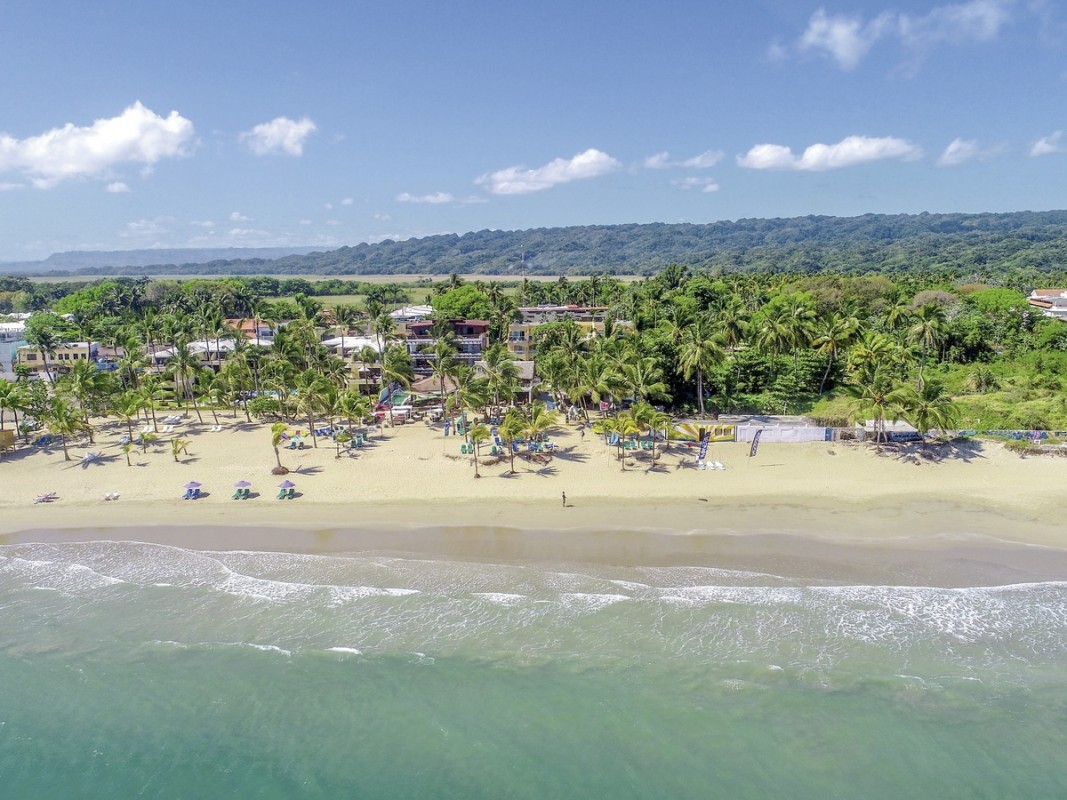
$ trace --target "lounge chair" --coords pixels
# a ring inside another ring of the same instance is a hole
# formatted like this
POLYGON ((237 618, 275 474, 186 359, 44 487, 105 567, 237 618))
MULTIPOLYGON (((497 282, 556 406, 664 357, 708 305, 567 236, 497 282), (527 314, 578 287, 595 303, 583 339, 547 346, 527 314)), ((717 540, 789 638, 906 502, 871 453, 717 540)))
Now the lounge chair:
POLYGON ((193 490, 194 489, 190 488, 186 490, 181 499, 186 500, 193 498, 193 490))
POLYGON ((295 497, 295 487, 293 487, 288 489, 287 496, 286 494, 287 499, 294 499, 295 497))
POLYGON ((199 499, 201 492, 200 488, 195 488, 190 499, 199 499))
POLYGON ((241 499, 249 499, 250 495, 250 488, 244 488, 241 495, 241 499))
POLYGON ((237 500, 242 499, 243 495, 243 491, 241 488, 237 488, 233 494, 231 499, 237 500))
POLYGON ((288 493, 286 489, 282 488, 277 495, 277 499, 281 500, 282 499, 286 499, 288 493))

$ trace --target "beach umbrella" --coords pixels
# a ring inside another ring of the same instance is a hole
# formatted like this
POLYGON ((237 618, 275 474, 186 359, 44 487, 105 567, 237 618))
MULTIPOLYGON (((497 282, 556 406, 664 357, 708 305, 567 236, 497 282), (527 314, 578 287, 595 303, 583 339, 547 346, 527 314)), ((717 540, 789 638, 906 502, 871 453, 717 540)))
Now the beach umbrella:
POLYGON ((286 480, 279 484, 279 488, 287 489, 295 487, 295 483, 288 480, 286 480))
POLYGON ((201 487, 201 483, 195 481, 191 481, 185 484, 184 488, 189 489, 193 489, 201 487))
POLYGON ((234 488, 247 488, 251 486, 251 483, 245 480, 240 480, 234 484, 234 488))

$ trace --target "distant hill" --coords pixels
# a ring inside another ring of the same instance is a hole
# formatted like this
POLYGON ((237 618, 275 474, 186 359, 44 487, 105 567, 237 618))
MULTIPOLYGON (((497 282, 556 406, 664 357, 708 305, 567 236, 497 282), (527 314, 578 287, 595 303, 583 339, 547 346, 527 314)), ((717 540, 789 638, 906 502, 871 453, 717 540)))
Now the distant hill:
POLYGON ((308 247, 291 247, 287 248, 201 248, 147 249, 119 251, 72 251, 53 254, 44 260, 31 262, 0 262, 0 272, 12 273, 17 272, 86 271, 105 269, 145 267, 169 264, 194 265, 208 262, 247 259, 260 259, 271 260, 295 254, 301 255, 315 252, 316 248, 308 247))
MULTIPOLYGON (((847 217, 812 216, 787 219, 749 219, 701 224, 634 224, 503 231, 483 231, 359 245, 328 251, 270 257, 259 251, 235 251, 236 255, 195 263, 181 250, 172 261, 150 264, 140 255, 135 274, 274 274, 297 275, 445 274, 548 275, 601 273, 653 274, 672 262, 696 268, 732 271, 844 272, 904 272, 920 269, 947 269, 963 273, 1013 269, 1062 272, 1067 264, 1067 211, 1005 213, 889 215, 847 217)), ((65 269, 82 274, 131 274, 129 266, 108 268, 67 260, 75 254, 63 254, 65 269)), ((88 254, 100 265, 118 254, 88 254)), ((158 258, 169 251, 138 251, 158 258)), ((60 268, 49 258, 49 269, 60 268)))

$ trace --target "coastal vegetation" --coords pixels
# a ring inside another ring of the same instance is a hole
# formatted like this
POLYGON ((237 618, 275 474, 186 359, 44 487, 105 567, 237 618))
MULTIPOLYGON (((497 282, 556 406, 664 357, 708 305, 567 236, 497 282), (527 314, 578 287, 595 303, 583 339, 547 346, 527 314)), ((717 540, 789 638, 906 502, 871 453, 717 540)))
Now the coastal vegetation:
MULTIPOLYGON (((726 413, 805 414, 827 424, 904 419, 923 432, 949 428, 1067 430, 1067 324, 1041 316, 1027 304, 1019 271, 986 278, 922 270, 896 276, 784 273, 713 273, 673 264, 651 278, 628 282, 604 275, 511 285, 451 278, 419 286, 438 320, 478 317, 490 322, 490 345, 479 373, 456 357, 457 347, 441 324, 426 356, 450 413, 501 417, 519 393, 518 372, 504 344, 518 306, 548 303, 591 305, 604 309, 605 331, 591 338, 569 320, 542 325, 534 333, 539 389, 563 408, 575 406, 585 418, 608 407, 622 437, 650 431, 649 412, 700 417, 726 413)), ((359 303, 327 305, 303 291, 284 301, 254 288, 282 291, 285 280, 232 278, 220 280, 163 281, 110 279, 52 292, 48 309, 28 320, 26 338, 39 349, 50 372, 59 341, 95 341, 120 353, 111 373, 82 362, 55 374, 54 393, 35 381, 0 382, 0 408, 13 419, 37 419, 63 439, 93 431, 88 419, 105 413, 119 417, 131 428, 139 415, 156 430, 155 411, 162 402, 182 407, 199 417, 226 408, 252 419, 299 421, 313 431, 319 422, 368 417, 372 402, 352 385, 353 368, 369 368, 380 379, 364 391, 410 386, 417 376, 388 311, 410 299, 402 287, 375 284, 359 303), (380 344, 342 359, 322 343, 328 335, 365 333, 380 344), (235 334, 234 319, 278 326, 269 344, 235 334), (216 362, 197 360, 188 347, 194 341, 215 342, 216 362), (165 343, 173 351, 161 371, 150 367, 149 353, 165 343), (232 353, 218 344, 233 341, 232 353)), ((532 408, 526 425, 540 425, 532 408)))

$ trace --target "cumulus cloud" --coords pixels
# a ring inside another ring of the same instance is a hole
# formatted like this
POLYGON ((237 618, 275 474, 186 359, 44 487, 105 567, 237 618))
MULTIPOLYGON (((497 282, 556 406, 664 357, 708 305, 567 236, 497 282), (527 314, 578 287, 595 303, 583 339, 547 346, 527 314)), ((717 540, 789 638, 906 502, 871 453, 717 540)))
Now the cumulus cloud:
POLYGON ((232 222, 249 222, 253 219, 237 211, 233 211, 229 216, 229 220, 232 222))
POLYGON ((17 139, 6 134, 0 134, 0 172, 15 170, 24 172, 37 188, 48 189, 68 179, 102 176, 122 163, 137 163, 151 165, 164 158, 184 156, 194 133, 193 124, 174 110, 165 119, 136 101, 116 117, 95 120, 91 126, 66 125, 26 139, 17 139))
POLYGON ((193 220, 189 224, 193 226, 207 229, 211 229, 215 226, 214 222, 209 220, 199 221, 193 220))
POLYGON ((745 168, 808 171, 823 171, 848 167, 877 160, 892 159, 912 160, 921 157, 922 152, 919 147, 903 139, 888 137, 850 136, 835 144, 815 144, 810 146, 799 156, 795 155, 789 147, 773 144, 760 144, 753 147, 746 154, 737 156, 738 165, 745 168))
POLYGON ((698 190, 704 193, 711 193, 719 190, 719 185, 713 178, 691 177, 671 180, 671 184, 684 190, 698 190))
MULTIPOLYGON (((1011 19, 1010 8, 1014 0, 970 0, 963 3, 935 7, 925 15, 914 15, 885 11, 870 19, 852 15, 828 14, 822 7, 813 14, 806 29, 796 42, 795 49, 800 53, 811 52, 829 57, 843 70, 851 70, 858 66, 877 42, 892 38, 913 54, 941 44, 960 45, 992 41, 1011 19)), ((782 53, 781 45, 773 45, 772 52, 782 53)))
POLYGON ((126 223, 118 234, 120 238, 143 242, 149 240, 157 240, 170 232, 168 225, 174 221, 171 217, 162 216, 151 219, 142 219, 126 223))
POLYGON ((257 156, 272 155, 287 155, 297 157, 302 155, 304 143, 308 136, 317 130, 315 123, 307 117, 295 121, 286 117, 279 117, 271 121, 257 125, 250 131, 240 134, 240 141, 244 144, 257 156))
POLYGON ((341 204, 343 206, 350 206, 354 204, 354 199, 350 197, 345 197, 347 198, 342 199, 341 204))
POLYGON ((120 181, 116 181, 106 185, 105 190, 110 193, 123 193, 130 192, 129 186, 125 183, 120 181))
POLYGON ((651 169, 686 168, 704 169, 712 167, 720 161, 724 154, 720 151, 709 150, 696 156, 681 160, 671 160, 669 153, 665 151, 649 157, 644 160, 644 167, 651 169))
POLYGON ((1063 131, 1056 131, 1048 136, 1042 137, 1035 142, 1030 151, 1030 155, 1034 157, 1067 152, 1067 147, 1062 143, 1063 131))
POLYGON ((601 176, 619 168, 622 164, 609 155, 593 147, 568 159, 558 158, 539 168, 531 169, 520 166, 514 166, 483 175, 476 179, 475 183, 486 187, 489 192, 500 195, 525 194, 549 189, 559 184, 601 176))
POLYGON ((0 182, 0 191, 12 191, 18 189, 24 188, 24 184, 11 182, 0 182))

